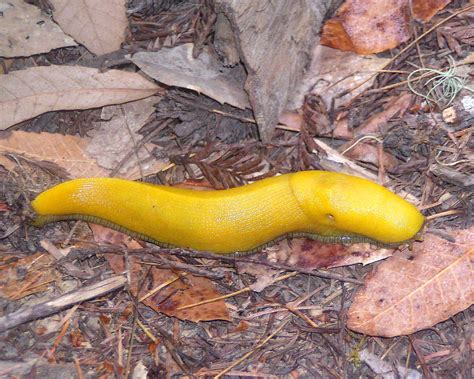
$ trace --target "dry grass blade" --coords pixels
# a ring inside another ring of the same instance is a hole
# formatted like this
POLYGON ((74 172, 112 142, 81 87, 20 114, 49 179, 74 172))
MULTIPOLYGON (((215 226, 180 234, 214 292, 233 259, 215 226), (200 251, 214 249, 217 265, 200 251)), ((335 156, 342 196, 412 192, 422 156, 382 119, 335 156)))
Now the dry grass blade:
POLYGON ((0 129, 5 129, 13 125, 46 112, 58 110, 87 109, 100 107, 106 105, 123 103, 147 97, 156 93, 159 87, 138 74, 116 70, 111 70, 100 74, 98 69, 76 66, 50 66, 46 67, 37 67, 11 73, 0 77, 0 129))
POLYGON ((421 68, 411 72, 407 79, 407 83, 411 91, 423 98, 429 101, 437 104, 440 109, 444 108, 450 105, 461 90, 466 89, 474 93, 474 91, 468 87, 465 86, 466 81, 466 76, 460 76, 456 71, 456 63, 452 57, 448 56, 450 62, 448 68, 443 70, 439 70, 432 68, 421 68), (428 76, 430 78, 421 83, 422 89, 417 89, 412 83, 424 76, 428 76))

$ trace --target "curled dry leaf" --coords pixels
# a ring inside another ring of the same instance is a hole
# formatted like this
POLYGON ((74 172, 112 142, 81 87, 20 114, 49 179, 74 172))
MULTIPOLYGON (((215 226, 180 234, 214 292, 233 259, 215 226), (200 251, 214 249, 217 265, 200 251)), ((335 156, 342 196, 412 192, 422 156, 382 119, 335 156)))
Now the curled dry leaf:
POLYGON ((117 70, 112 70, 102 73, 98 69, 75 66, 48 66, 46 67, 35 67, 0 76, 0 130, 48 111, 97 108, 106 105, 123 103, 151 96, 158 91, 159 87, 138 74, 117 70))
POLYGON ((343 139, 352 139, 359 136, 374 134, 380 134, 382 128, 386 126, 387 122, 395 116, 399 117, 405 114, 411 103, 413 96, 409 93, 403 93, 398 96, 391 98, 385 103, 383 109, 370 117, 370 118, 355 130, 349 129, 349 122, 347 117, 340 119, 335 122, 335 128, 331 135, 343 139))
POLYGON ((184 44, 168 49, 163 49, 157 52, 141 52, 128 57, 144 72, 151 77, 165 84, 190 89, 204 94, 221 103, 226 103, 242 109, 250 107, 247 93, 244 89, 245 74, 243 68, 238 66, 232 68, 223 66, 216 58, 205 50, 196 58, 192 57, 193 44, 184 44))
POLYGON ((100 55, 112 52, 121 48, 121 43, 125 41, 125 32, 128 22, 126 15, 125 0, 49 0, 54 7, 53 16, 56 21, 66 33, 70 35, 78 42, 82 44, 90 51, 95 54, 100 55))
POLYGON ((0 57, 9 57, 28 56, 36 54, 45 53, 57 48, 76 45, 73 39, 63 33, 61 29, 45 15, 41 11, 38 7, 28 4, 22 0, 10 0, 6 1, 0 1, 0 11, 2 12, 0 26, 0 57))
MULTIPOLYGON (((380 183, 380 179, 373 173, 367 169, 364 168, 347 158, 320 139, 315 138, 314 141, 321 153, 320 156, 320 164, 323 170, 334 171, 365 178, 380 183)), ((408 198, 404 193, 398 192, 399 195, 405 198, 408 198)))
MULTIPOLYGON (((261 292, 269 286, 274 284, 276 279, 281 271, 282 270, 276 270, 264 265, 258 265, 253 263, 243 262, 238 261, 234 263, 239 275, 249 274, 255 277, 256 281, 248 286, 255 292, 261 292)), ((266 258, 260 258, 263 260, 266 258)))
POLYGON ((415 243, 413 251, 410 256, 395 255, 378 266, 365 280, 365 287, 358 291, 348 312, 347 326, 351 329, 364 334, 388 337, 410 334, 445 320, 468 307, 474 303, 474 276, 472 268, 472 262, 474 258, 474 227, 456 234, 456 243, 449 242, 434 235, 427 234, 423 243, 415 243))
POLYGON ((299 132, 301 129, 301 125, 303 121, 303 116, 302 114, 295 111, 285 111, 280 115, 279 120, 279 124, 277 127, 285 130, 289 130, 299 132))

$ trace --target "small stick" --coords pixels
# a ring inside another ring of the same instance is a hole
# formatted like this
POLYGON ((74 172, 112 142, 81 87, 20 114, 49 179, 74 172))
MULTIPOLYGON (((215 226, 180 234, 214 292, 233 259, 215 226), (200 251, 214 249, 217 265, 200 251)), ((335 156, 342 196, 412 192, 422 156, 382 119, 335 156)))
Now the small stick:
POLYGON ((1 317, 0 318, 0 332, 5 331, 17 326, 33 320, 51 315, 56 313, 75 304, 103 295, 120 288, 125 285, 127 281, 125 277, 121 276, 115 276, 94 284, 76 290, 52 300, 37 304, 30 307, 23 307, 16 311, 1 317))

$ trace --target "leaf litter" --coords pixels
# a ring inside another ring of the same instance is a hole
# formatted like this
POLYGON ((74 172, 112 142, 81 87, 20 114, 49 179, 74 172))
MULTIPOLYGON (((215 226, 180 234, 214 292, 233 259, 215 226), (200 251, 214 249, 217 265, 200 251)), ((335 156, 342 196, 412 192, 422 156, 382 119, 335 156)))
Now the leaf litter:
MULTIPOLYGON (((436 14, 446 4, 431 1, 422 19, 432 18, 431 24, 414 24, 420 50, 429 54, 418 56, 413 41, 389 60, 365 59, 375 65, 361 66, 356 55, 340 55, 342 63, 351 60, 354 71, 335 67, 332 77, 322 77, 323 89, 308 96, 305 89, 288 103, 292 125, 278 125, 269 144, 261 142, 252 112, 221 104, 218 88, 206 93, 210 98, 185 90, 149 87, 150 93, 164 93, 163 98, 134 120, 133 103, 108 108, 101 120, 74 116, 60 109, 84 109, 113 103, 83 96, 71 102, 75 107, 61 107, 46 101, 42 116, 23 106, 21 94, 14 100, 20 117, 8 123, 22 121, 3 137, 4 194, 1 226, 6 246, 14 246, 13 260, 21 252, 38 252, 39 246, 49 252, 66 240, 68 255, 60 259, 62 270, 77 283, 112 274, 111 266, 129 278, 129 292, 119 289, 112 295, 104 294, 62 313, 60 318, 48 318, 30 324, 39 335, 43 329, 52 331, 48 359, 68 363, 75 371, 97 366, 102 374, 139 371, 215 375, 303 375, 367 377, 384 370, 388 361, 393 373, 445 377, 468 372, 467 357, 473 344, 466 333, 470 320, 470 309, 460 312, 472 303, 472 273, 467 270, 473 242, 466 232, 452 233, 469 225, 469 205, 473 198, 468 179, 472 172, 472 129, 464 105, 470 94, 461 92, 453 103, 453 123, 439 125, 442 119, 436 106, 410 92, 405 82, 418 65, 444 70, 452 63, 443 57, 450 53, 461 62, 464 46, 469 45, 469 15, 454 7, 436 14), (365 246, 324 245, 302 240, 285 241, 277 248, 252 257, 220 257, 182 250, 168 251, 138 244, 127 237, 93 226, 94 243, 85 224, 60 223, 40 231, 21 228, 27 201, 57 178, 92 176, 95 170, 104 170, 102 176, 127 174, 119 169, 134 160, 143 146, 140 173, 156 174, 144 180, 172 184, 192 179, 196 184, 226 189, 257 179, 300 169, 329 169, 354 173, 380 181, 420 206, 428 217, 426 241, 414 244, 413 250, 387 251, 365 246), (121 125, 135 142, 120 149, 120 143, 106 144, 116 136, 111 118, 121 125), (68 133, 77 135, 32 134, 35 128, 47 125, 51 117, 68 133), (90 137, 96 132, 94 156, 86 152, 90 137), (396 320, 419 306, 421 316, 396 320), (428 291, 420 302, 417 293, 445 285, 444 292, 428 291), (370 334, 395 336, 410 333, 408 337, 372 338, 370 334), (77 361, 68 354, 72 344, 78 353, 77 361), (381 290, 386 308, 377 308, 381 290), (345 328, 346 317, 349 328, 368 334, 364 337, 345 328), (152 161, 159 162, 149 172, 143 168, 152 161), (424 36, 427 27, 445 22, 424 36), (343 85, 344 78, 354 76, 365 74, 343 85), (464 287, 451 285, 462 276, 464 287), (147 359, 159 354, 161 364, 147 359), (54 244, 35 242, 46 237, 54 244), (218 319, 230 321, 182 322, 218 319), (126 108, 126 118, 119 115, 126 108)), ((95 58, 82 47, 55 51, 25 60, 15 59, 12 73, 49 62, 79 66, 83 62, 119 68, 118 82, 129 74, 120 68, 132 66, 119 58, 142 49, 147 54, 195 41, 188 54, 197 56, 209 42, 216 11, 208 1, 159 5, 138 1, 130 2, 130 31, 116 55, 95 58)), ((36 296, 56 297, 62 292, 61 277, 9 306, 29 305, 36 296)), ((25 344, 17 328, 10 330, 7 343, 25 344)), ((45 91, 38 90, 32 98, 43 101, 45 91)), ((50 272, 38 265, 33 272, 50 272)), ((118 103, 139 99, 122 97, 118 103)), ((302 86, 312 89, 314 81, 302 86)))

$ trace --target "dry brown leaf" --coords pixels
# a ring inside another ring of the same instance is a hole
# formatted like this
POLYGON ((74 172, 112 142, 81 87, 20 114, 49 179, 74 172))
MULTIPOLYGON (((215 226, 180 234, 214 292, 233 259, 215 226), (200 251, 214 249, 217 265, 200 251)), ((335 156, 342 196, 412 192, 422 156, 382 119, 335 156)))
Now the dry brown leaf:
POLYGON ((48 111, 97 108, 106 105, 123 103, 144 98, 152 95, 158 91, 159 87, 138 74, 117 70, 111 70, 100 74, 98 69, 76 66, 49 66, 45 67, 35 67, 0 76, 0 130, 48 111))
POLYGON ((156 96, 125 104, 103 107, 101 118, 106 121, 95 123, 95 127, 89 134, 91 138, 86 149, 89 156, 96 158, 98 164, 109 170, 113 170, 121 164, 121 168, 118 172, 122 178, 133 179, 139 178, 159 172, 170 165, 169 160, 158 160, 151 152, 156 146, 149 143, 137 148, 143 138, 138 132, 155 110, 154 105, 159 102, 160 98, 156 96), (126 161, 122 162, 126 157, 126 161))
POLYGON ((426 22, 431 20, 434 15, 453 0, 412 0, 412 11, 414 16, 418 19, 426 22))
POLYGON ((0 201, 0 213, 5 212, 9 212, 13 210, 8 206, 8 204, 2 201, 1 203, 0 201))
POLYGON ((392 255, 394 250, 390 249, 374 248, 367 244, 362 243, 349 245, 337 244, 331 244, 305 239, 294 239, 289 241, 285 240, 270 248, 266 249, 267 255, 261 254, 258 259, 272 263, 278 263, 285 264, 290 266, 309 270, 319 268, 331 268, 361 263, 365 265, 384 259, 392 255))
MULTIPOLYGON (((167 315, 194 322, 216 320, 230 320, 230 316, 225 302, 221 300, 181 310, 178 310, 178 308, 205 300, 209 299, 213 299, 222 295, 217 290, 213 282, 207 278, 192 275, 188 274, 171 283, 152 295, 146 298, 143 302, 156 311, 164 313, 167 315)), ((163 284, 174 279, 182 273, 176 271, 158 268, 144 265, 138 257, 129 257, 129 268, 132 277, 131 288, 132 293, 139 298, 163 284), (148 278, 138 294, 138 284, 143 278, 143 273, 150 269, 148 278)), ((124 258, 120 256, 110 254, 106 254, 107 259, 114 272, 123 272, 125 269, 124 258)))
MULTIPOLYGON (((14 153, 38 161, 50 161, 66 171, 72 178, 81 177, 103 177, 109 175, 109 171, 98 166, 95 160, 88 155, 85 150, 87 144, 86 140, 77 136, 64 135, 49 133, 33 133, 21 131, 0 132, 0 153, 14 153)), ((11 169, 12 162, 0 156, 1 159, 0 163, 11 169)))
POLYGON ((62 32, 60 28, 45 15, 41 11, 38 7, 29 4, 21 0, 10 0, 6 1, 0 1, 0 11, 2 12, 0 26, 0 57, 7 57, 28 56, 48 52, 53 49, 69 46, 76 46, 74 40, 62 32))
POLYGON ((366 277, 365 286, 358 291, 348 312, 347 326, 351 329, 364 334, 388 337, 410 334, 445 320, 468 307, 474 303, 474 276, 472 268, 472 262, 474 258, 474 228, 456 233, 456 243, 449 242, 434 235, 427 234, 423 243, 415 243, 412 255, 407 257, 398 254, 378 266, 375 271, 366 277))
POLYGON ((97 55, 109 53, 120 49, 121 43, 125 41, 125 31, 128 25, 126 14, 125 0, 49 0, 54 7, 53 16, 56 21, 61 27, 63 31, 70 35, 78 42, 84 45, 88 50, 97 55))
POLYGON ((238 66, 232 68, 223 66, 220 62, 205 50, 195 60, 192 56, 193 44, 184 44, 168 49, 163 49, 157 52, 141 52, 133 55, 133 57, 127 56, 145 73, 156 80, 171 86, 177 86, 193 90, 199 93, 203 93, 221 103, 226 103, 242 109, 250 107, 247 94, 244 89, 245 75, 242 68, 238 66))
POLYGON ((410 38, 410 12, 408 0, 397 0, 393 1, 381 0, 347 0, 338 10, 335 16, 331 19, 327 21, 323 28, 321 39, 321 44, 342 50, 350 51, 354 51, 360 54, 369 54, 381 52, 395 47, 410 38))
POLYGON ((279 120, 279 125, 276 127, 286 130, 296 131, 300 131, 303 120, 303 116, 301 112, 293 111, 285 111, 280 115, 279 120))
MULTIPOLYGON (((156 311, 185 320, 194 322, 216 320, 230 320, 230 316, 225 302, 222 300, 181 310, 177 308, 221 296, 212 281, 206 278, 189 274, 171 283, 145 299, 143 303, 156 311)), ((143 264, 138 256, 128 257, 128 269, 131 274, 131 292, 139 298, 161 285, 176 278, 184 273, 170 269, 161 269, 143 264), (148 276, 137 295, 138 285, 143 282, 143 275, 147 271, 148 276)), ((142 247, 139 242, 120 232, 98 225, 90 224, 96 242, 115 244, 125 246, 129 249, 138 249, 142 247)), ((121 273, 125 270, 124 257, 112 254, 104 254, 114 272, 121 273)))
MULTIPOLYGON (((196 322, 204 321, 219 320, 231 321, 227 306, 223 300, 215 301, 211 303, 180 310, 179 308, 199 302, 214 299, 223 295, 216 289, 214 284, 210 279, 203 277, 191 275, 187 276, 173 283, 143 302, 155 310, 180 319, 196 322)), ((171 270, 164 270, 153 268, 151 271, 154 285, 158 285, 162 283, 170 277, 171 270)))

